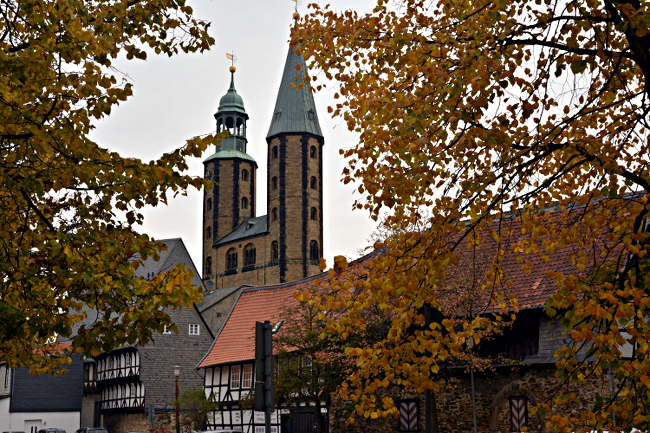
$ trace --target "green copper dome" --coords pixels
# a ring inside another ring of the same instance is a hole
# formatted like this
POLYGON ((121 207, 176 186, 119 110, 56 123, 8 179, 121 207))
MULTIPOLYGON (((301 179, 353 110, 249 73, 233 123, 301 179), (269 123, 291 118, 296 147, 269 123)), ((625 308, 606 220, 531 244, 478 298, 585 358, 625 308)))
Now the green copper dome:
POLYGON ((235 112, 243 114, 247 117, 242 97, 238 94, 235 88, 234 83, 234 73, 231 73, 231 81, 230 86, 227 92, 220 100, 217 114, 224 112, 235 112))

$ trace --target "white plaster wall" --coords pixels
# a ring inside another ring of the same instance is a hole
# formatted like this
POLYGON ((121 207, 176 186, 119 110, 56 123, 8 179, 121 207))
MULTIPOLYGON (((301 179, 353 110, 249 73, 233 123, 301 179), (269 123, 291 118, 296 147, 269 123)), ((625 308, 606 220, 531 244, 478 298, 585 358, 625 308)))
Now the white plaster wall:
POLYGON ((36 426, 39 428, 59 428, 63 429, 68 433, 74 433, 80 426, 80 422, 81 412, 37 412, 9 413, 9 398, 0 400, 0 431, 23 431, 30 433, 30 426, 36 426))

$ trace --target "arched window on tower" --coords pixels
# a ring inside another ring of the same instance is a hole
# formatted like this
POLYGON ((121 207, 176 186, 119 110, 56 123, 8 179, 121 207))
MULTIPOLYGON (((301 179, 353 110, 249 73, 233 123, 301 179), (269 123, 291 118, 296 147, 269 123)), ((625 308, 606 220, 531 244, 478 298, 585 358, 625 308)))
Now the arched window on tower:
POLYGON ((244 266, 250 266, 255 264, 256 262, 256 250, 255 246, 251 243, 245 246, 244 251, 244 266))
POLYGON ((248 181, 249 175, 249 174, 248 170, 244 169, 242 171, 242 181, 248 181))
POLYGON ((271 220, 273 221, 277 221, 278 217, 278 215, 277 208, 273 208, 272 211, 271 220))
POLYGON ((316 207, 312 207, 310 211, 310 219, 313 220, 317 220, 317 211, 316 207))
POLYGON ((277 159, 278 157, 278 150, 277 146, 274 146, 271 151, 272 157, 272 159, 277 159))
POLYGON ((207 257, 205 263, 205 273, 204 277, 206 277, 212 274, 212 257, 207 257))
POLYGON ((235 135, 235 123, 233 118, 231 117, 227 117, 226 120, 226 126, 228 129, 230 137, 231 136, 235 135))
POLYGON ((311 189, 316 190, 317 188, 317 181, 316 177, 312 176, 310 180, 310 187, 311 189))
POLYGON ((207 227, 206 230, 206 239, 211 239, 212 237, 212 231, 211 227, 207 227))
POLYGON ((247 209, 248 207, 248 199, 247 197, 243 197, 241 201, 241 205, 242 209, 247 209))
POLYGON ((316 147, 315 146, 311 146, 310 149, 310 158, 312 159, 316 159, 317 151, 316 147))
POLYGON ((206 202, 206 210, 212 210, 212 199, 210 198, 208 198, 206 202))
POLYGON ((237 268, 238 264, 238 260, 237 253, 235 249, 236 248, 232 248, 227 251, 226 256, 226 269, 229 270, 233 270, 237 268))
POLYGON ((318 242, 314 240, 313 239, 310 243, 309 257, 312 264, 318 264, 320 257, 320 253, 319 249, 318 242))
POLYGON ((279 258, 279 252, 278 243, 277 241, 273 241, 271 245, 271 258, 274 262, 278 260, 279 258))
POLYGON ((271 185, 272 183, 272 190, 277 190, 278 188, 278 179, 277 177, 273 177, 272 180, 271 185))

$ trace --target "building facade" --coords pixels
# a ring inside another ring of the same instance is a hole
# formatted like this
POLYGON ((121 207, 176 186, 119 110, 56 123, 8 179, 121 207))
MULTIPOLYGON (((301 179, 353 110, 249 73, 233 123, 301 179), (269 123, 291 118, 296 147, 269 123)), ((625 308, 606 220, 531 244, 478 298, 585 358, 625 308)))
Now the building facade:
POLYGON ((235 68, 231 67, 231 82, 227 93, 222 97, 216 115, 216 131, 228 135, 204 162, 205 178, 214 182, 214 186, 205 189, 203 208, 203 280, 207 287, 217 289, 247 284, 260 285, 279 283, 296 280, 319 272, 318 264, 323 252, 323 203, 322 148, 324 141, 309 84, 301 85, 302 78, 298 70, 306 71, 304 59, 291 48, 287 57, 271 123, 266 139, 267 155, 267 207, 265 215, 258 215, 256 195, 258 163, 247 153, 248 141, 246 137, 248 116, 241 96, 237 93, 234 82, 235 68))

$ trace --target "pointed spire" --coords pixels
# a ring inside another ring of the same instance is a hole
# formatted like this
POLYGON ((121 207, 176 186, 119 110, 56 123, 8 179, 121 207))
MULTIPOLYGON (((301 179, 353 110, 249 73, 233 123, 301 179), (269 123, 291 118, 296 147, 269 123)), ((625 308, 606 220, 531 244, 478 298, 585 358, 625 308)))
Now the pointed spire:
POLYGON ((271 124, 267 135, 267 139, 279 134, 288 133, 307 133, 322 137, 321 130, 312 93, 308 82, 297 90, 303 76, 307 70, 305 62, 302 56, 295 53, 294 49, 290 48, 287 57, 280 86, 271 124), (298 64, 301 70, 295 69, 298 64))

